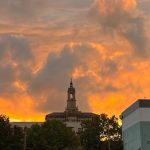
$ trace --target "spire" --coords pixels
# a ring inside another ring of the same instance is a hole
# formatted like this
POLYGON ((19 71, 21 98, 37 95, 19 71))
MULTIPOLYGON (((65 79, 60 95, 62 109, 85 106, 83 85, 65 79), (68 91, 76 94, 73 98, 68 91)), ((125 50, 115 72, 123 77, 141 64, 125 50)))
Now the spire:
POLYGON ((71 77, 70 86, 71 87, 73 87, 73 84, 72 79, 71 77))
POLYGON ((75 87, 74 89, 72 79, 71 77, 70 83, 70 87, 68 88, 67 95, 68 93, 67 106, 66 111, 77 111, 78 109, 76 105, 76 101, 75 92, 75 87))

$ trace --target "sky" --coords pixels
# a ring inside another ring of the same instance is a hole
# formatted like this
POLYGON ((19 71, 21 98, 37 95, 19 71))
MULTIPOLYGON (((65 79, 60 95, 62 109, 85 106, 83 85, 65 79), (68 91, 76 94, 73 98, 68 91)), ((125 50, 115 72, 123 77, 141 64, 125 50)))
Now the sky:
POLYGON ((121 112, 138 99, 143 98, 150 98, 150 28, 150 0, 59 0, 4 0, 0 0, 0 113, 9 116, 11 121, 44 121, 45 115, 52 112, 60 112, 65 110, 67 97, 67 90, 71 76, 76 90, 76 97, 79 109, 86 112, 103 113, 119 116, 121 112))

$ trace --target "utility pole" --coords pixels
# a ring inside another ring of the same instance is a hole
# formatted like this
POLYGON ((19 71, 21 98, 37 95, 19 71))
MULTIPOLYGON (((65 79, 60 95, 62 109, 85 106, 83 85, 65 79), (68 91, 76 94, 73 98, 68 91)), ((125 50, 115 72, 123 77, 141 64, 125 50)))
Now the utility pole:
POLYGON ((24 129, 24 143, 23 150, 26 150, 26 136, 27 138, 26 130, 26 126, 24 129))
POLYGON ((109 120, 107 121, 108 133, 107 131, 108 137, 108 150, 112 150, 110 148, 110 138, 109 125, 109 120))

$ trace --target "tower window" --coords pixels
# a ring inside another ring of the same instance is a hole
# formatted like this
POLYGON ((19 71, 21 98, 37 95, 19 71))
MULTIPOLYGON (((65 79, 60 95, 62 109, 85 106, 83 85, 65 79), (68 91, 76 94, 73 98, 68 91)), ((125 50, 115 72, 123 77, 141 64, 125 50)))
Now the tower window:
POLYGON ((73 99, 73 94, 70 94, 70 98, 73 99))

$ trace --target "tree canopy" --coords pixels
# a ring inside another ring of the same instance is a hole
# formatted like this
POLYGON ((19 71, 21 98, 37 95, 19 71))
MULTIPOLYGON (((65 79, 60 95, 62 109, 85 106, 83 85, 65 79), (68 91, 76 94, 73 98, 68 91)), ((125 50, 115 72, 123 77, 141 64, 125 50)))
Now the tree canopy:
POLYGON ((80 144, 79 138, 71 128, 65 127, 67 126, 60 121, 54 120, 51 121, 49 121, 45 122, 42 126, 37 125, 33 125, 27 132, 27 148, 29 149, 36 150, 40 149, 41 150, 77 150, 80 144))
POLYGON ((86 120, 81 123, 81 127, 80 132, 76 133, 70 128, 66 126, 63 122, 56 120, 47 121, 45 122, 41 125, 35 124, 30 127, 32 128, 23 128, 16 126, 11 126, 10 121, 9 123, 9 118, 3 115, 0 115, 0 149, 5 150, 23 150, 23 148, 26 148, 26 150, 108 150, 108 146, 110 146, 111 150, 122 150, 122 142, 121 127, 120 125, 119 127, 118 120, 115 116, 109 117, 105 114, 101 114, 98 118, 94 118, 91 120, 86 120))
POLYGON ((5 150, 22 150, 23 148, 23 129, 19 127, 16 126, 12 127, 11 126, 9 122, 9 118, 3 115, 0 115, 0 149, 5 150))
POLYGON ((81 131, 79 133, 81 141, 81 143, 85 150, 99 150, 99 149, 103 150, 107 150, 109 146, 111 149, 112 150, 121 150, 122 148, 122 142, 121 127, 118 122, 118 120, 115 116, 109 117, 105 114, 102 114, 98 117, 100 118, 95 118, 91 120, 87 120, 83 121, 81 125, 82 127, 81 131))

